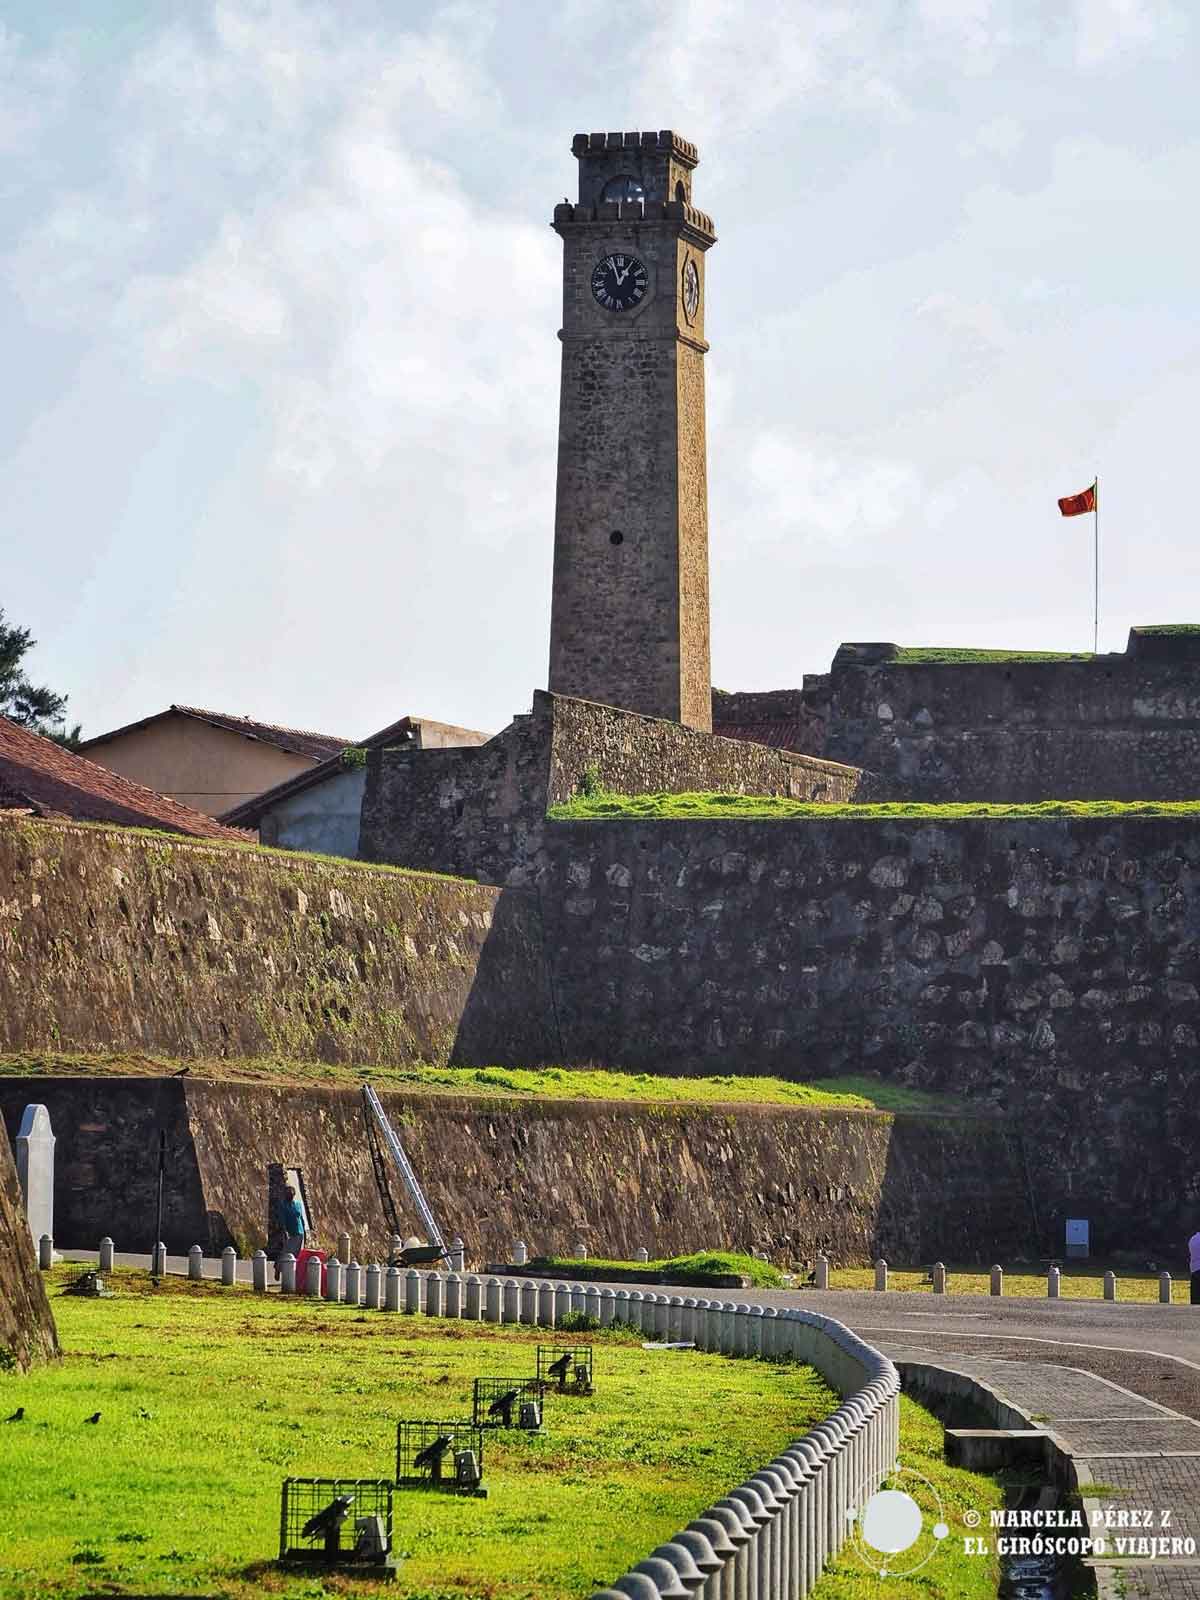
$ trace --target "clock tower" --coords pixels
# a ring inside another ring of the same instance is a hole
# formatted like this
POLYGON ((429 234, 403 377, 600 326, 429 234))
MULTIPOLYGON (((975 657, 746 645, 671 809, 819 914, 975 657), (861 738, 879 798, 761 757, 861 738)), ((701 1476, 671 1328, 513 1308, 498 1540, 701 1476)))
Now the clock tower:
POLYGON ((571 148, 579 163, 579 201, 555 206, 553 224, 564 243, 564 309, 549 690, 711 730, 704 361, 705 253, 716 240, 711 219, 692 206, 692 174, 699 157, 695 146, 669 131, 576 134, 571 148))

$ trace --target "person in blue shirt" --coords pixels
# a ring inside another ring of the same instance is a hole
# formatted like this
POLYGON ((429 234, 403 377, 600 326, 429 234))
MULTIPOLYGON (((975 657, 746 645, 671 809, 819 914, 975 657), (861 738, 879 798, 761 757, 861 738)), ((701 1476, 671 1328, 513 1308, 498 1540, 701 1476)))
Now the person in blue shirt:
MULTIPOLYGON (((285 1198, 279 1212, 280 1222, 284 1235, 283 1241, 280 1247, 279 1257, 287 1253, 297 1257, 305 1242, 306 1220, 303 1208, 297 1197, 295 1188, 289 1185, 285 1189, 285 1198)), ((278 1275, 278 1257, 275 1271, 278 1275)))

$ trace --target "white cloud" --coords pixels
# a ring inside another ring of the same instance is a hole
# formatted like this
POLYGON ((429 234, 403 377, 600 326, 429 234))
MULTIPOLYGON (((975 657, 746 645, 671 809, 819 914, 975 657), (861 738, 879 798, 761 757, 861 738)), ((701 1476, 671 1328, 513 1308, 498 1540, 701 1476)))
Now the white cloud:
POLYGON ((1076 54, 1080 65, 1088 69, 1109 65, 1128 65, 1131 55, 1148 48, 1171 46, 1186 25, 1184 16, 1170 0, 1076 0, 1076 54))
POLYGON ((749 487, 755 498, 749 522, 770 535, 849 542, 897 526, 919 502, 923 486, 913 464, 897 460, 859 458, 826 442, 782 428, 765 429, 750 445, 747 462, 749 487))

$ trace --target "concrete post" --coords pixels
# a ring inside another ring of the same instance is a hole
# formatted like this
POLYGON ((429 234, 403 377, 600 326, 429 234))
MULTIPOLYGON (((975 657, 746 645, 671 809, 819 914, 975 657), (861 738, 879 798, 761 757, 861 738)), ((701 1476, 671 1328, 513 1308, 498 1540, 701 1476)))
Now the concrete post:
POLYGON ((321 1290, 322 1266, 320 1258, 314 1255, 307 1259, 305 1271, 306 1276, 305 1287, 305 1294, 312 1298, 320 1298, 321 1290))
POLYGON ((38 1264, 40 1270, 49 1270, 53 1265, 54 1252, 52 1235, 44 1233, 38 1238, 38 1264))
POLYGON ((152 1249, 151 1276, 160 1277, 166 1277, 167 1255, 167 1250, 164 1242, 158 1241, 152 1249))
POLYGON ((574 1247, 574 1258, 578 1260, 587 1260, 587 1245, 581 1242, 577 1242, 574 1247))
POLYGON ((584 1300, 584 1311, 587 1316, 595 1321, 599 1321, 601 1308, 601 1295, 598 1285, 588 1283, 585 1287, 584 1300))
POLYGON ((225 1247, 222 1253, 221 1270, 221 1281, 223 1286, 228 1287, 234 1286, 236 1282, 238 1255, 236 1249, 231 1245, 225 1247))
POLYGON ((1060 1298, 1060 1285, 1061 1273, 1058 1267, 1053 1265, 1048 1269, 1047 1278, 1047 1297, 1055 1299, 1060 1298))
POLYGON ((336 1254, 337 1260, 344 1265, 349 1265, 351 1258, 351 1235, 347 1232, 342 1232, 338 1234, 336 1254))
POLYGON ((537 1283, 532 1280, 521 1280, 519 1285, 520 1297, 520 1321, 522 1325, 536 1326, 538 1319, 538 1303, 539 1287, 537 1283))
POLYGON ((203 1278, 203 1248, 198 1244, 194 1244, 188 1250, 188 1268, 187 1275, 190 1280, 199 1280, 203 1278))
POLYGON ((556 1303, 556 1291, 554 1286, 547 1281, 542 1283, 538 1289, 537 1300, 537 1321, 539 1325, 546 1327, 556 1327, 555 1307, 556 1303))
POLYGON ((602 1328, 610 1327, 615 1319, 616 1315, 616 1293, 610 1288, 606 1287, 599 1291, 599 1301, 598 1320, 602 1328))
POLYGON ((382 1276, 380 1265, 376 1263, 372 1263, 367 1266, 365 1276, 365 1304, 368 1309, 379 1310, 381 1306, 382 1276))
POLYGON ((874 1290, 881 1292, 886 1292, 888 1285, 888 1267, 885 1259, 881 1258, 874 1263, 874 1290))
POLYGON ((827 1290, 829 1286, 829 1279, 830 1263, 828 1257, 821 1253, 816 1258, 814 1271, 815 1285, 817 1289, 827 1290))
POLYGON ((16 1169, 26 1218, 33 1238, 39 1242, 44 1233, 53 1237, 54 1195, 54 1153, 56 1140, 52 1130, 48 1110, 44 1105, 31 1104, 25 1106, 15 1142, 16 1169))
POLYGON ((465 1271, 465 1250, 464 1241, 456 1236, 451 1242, 448 1266, 450 1272, 458 1274, 461 1278, 465 1271))
POLYGON ((252 1258, 252 1277, 254 1293, 267 1293, 267 1258, 265 1252, 261 1249, 254 1252, 252 1258))
POLYGON ((1003 1268, 998 1264, 994 1264, 990 1270, 990 1295, 995 1296, 1003 1296, 1003 1268))
POLYGON ((405 1275, 405 1311, 409 1314, 415 1314, 420 1312, 422 1299, 421 1292, 422 1281, 419 1273, 414 1269, 409 1269, 405 1275))
POLYGON ((394 1265, 389 1265, 386 1272, 385 1282, 384 1307, 386 1311, 398 1313, 401 1308, 403 1275, 400 1268, 394 1265))
POLYGON ((482 1316, 485 1321, 496 1324, 501 1324, 505 1321, 504 1286, 498 1278, 492 1276, 487 1279, 482 1288, 482 1316))
POLYGON ((697 1299, 689 1296, 683 1298, 679 1321, 679 1337, 681 1341, 696 1343, 697 1299))
MULTIPOLYGON (((503 1322, 508 1324, 521 1323, 521 1284, 515 1279, 508 1278, 503 1281, 501 1301, 503 1322)), ((494 1320, 500 1321, 501 1317, 494 1320)))
POLYGON ((325 1297, 328 1303, 340 1303, 344 1296, 348 1268, 335 1257, 326 1262, 326 1289, 325 1297))
POLYGON ((634 1252, 634 1262, 647 1262, 649 1259, 649 1251, 644 1247, 640 1247, 634 1252))
POLYGON ((113 1268, 114 1252, 114 1243, 111 1237, 106 1236, 100 1240, 99 1250, 98 1269, 102 1272, 111 1272, 113 1268))
POLYGON ((392 1234, 390 1242, 389 1260, 393 1260, 398 1257, 403 1248, 403 1240, 401 1236, 397 1234, 392 1234))
POLYGON ((426 1315, 430 1317, 439 1317, 443 1315, 444 1293, 445 1283, 441 1275, 437 1273, 430 1273, 426 1279, 426 1303, 425 1307, 426 1315))
POLYGON ((515 1241, 512 1247, 512 1264, 515 1266, 525 1266, 528 1262, 528 1250, 525 1241, 515 1241))
POLYGON ((932 1280, 932 1293, 937 1294, 946 1294, 946 1269, 944 1263, 939 1261, 934 1263, 931 1274, 932 1280))
POLYGON ((645 1331, 643 1320, 643 1313, 644 1297, 641 1291, 633 1290, 628 1292, 627 1301, 627 1319, 630 1326, 638 1330, 645 1331))
POLYGON ((586 1291, 583 1283, 576 1281, 570 1287, 570 1307, 571 1311, 581 1316, 586 1314, 586 1291))
POLYGON ((482 1286, 480 1278, 476 1275, 472 1274, 466 1277, 464 1285, 464 1293, 463 1314, 466 1319, 475 1322, 481 1321, 482 1307, 482 1286))
POLYGON ((294 1294, 296 1290, 296 1257, 289 1252, 285 1252, 279 1259, 280 1281, 281 1292, 294 1294))
POLYGON ((1170 1273, 1164 1271, 1159 1274, 1159 1303, 1171 1305, 1172 1293, 1172 1278, 1170 1273))
POLYGON ((683 1296, 673 1295, 669 1297, 667 1312, 667 1336, 670 1341, 677 1342, 682 1342, 685 1336, 683 1331, 684 1303, 683 1296))
POLYGON ((1115 1273, 1111 1271, 1106 1271, 1103 1277, 1103 1298, 1107 1301, 1115 1301, 1117 1297, 1117 1282, 1115 1273))
POLYGON ((630 1292, 624 1289, 619 1289, 614 1292, 614 1305, 613 1322, 628 1326, 631 1322, 630 1299, 630 1292))
POLYGON ((554 1299, 554 1308, 555 1312, 554 1321, 555 1325, 561 1324, 563 1320, 573 1309, 571 1288, 565 1283, 560 1282, 555 1286, 554 1299))
POLYGON ((356 1307, 360 1305, 362 1300, 363 1280, 363 1266, 353 1259, 345 1271, 345 1302, 356 1307))
POLYGON ((457 1272, 452 1271, 445 1280, 445 1304, 444 1315, 448 1318, 458 1319, 461 1315, 462 1309, 463 1285, 462 1279, 457 1272))
POLYGON ((762 1346, 763 1336, 763 1307, 757 1306, 748 1307, 745 1322, 746 1329, 745 1354, 750 1357, 761 1357, 763 1350, 762 1346))
POLYGON ((762 1312, 761 1337, 761 1348, 760 1353, 764 1358, 773 1359, 777 1353, 778 1323, 778 1314, 775 1307, 763 1307, 762 1312))

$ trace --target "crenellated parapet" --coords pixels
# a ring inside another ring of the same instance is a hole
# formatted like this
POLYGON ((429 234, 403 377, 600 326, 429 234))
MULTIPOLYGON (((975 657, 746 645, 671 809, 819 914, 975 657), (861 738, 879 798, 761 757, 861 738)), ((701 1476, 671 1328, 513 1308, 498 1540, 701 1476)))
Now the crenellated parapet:
POLYGON ((666 221, 681 224, 689 231, 702 236, 705 242, 711 243, 716 241, 715 227, 711 216, 685 202, 674 200, 656 203, 642 200, 600 202, 593 205, 561 203, 554 208, 552 227, 560 233, 575 227, 590 226, 600 222, 636 222, 666 221))
POLYGON ((671 130, 577 133, 572 139, 572 152, 575 156, 609 154, 620 151, 641 151, 672 156, 683 165, 694 168, 699 159, 697 147, 671 130))

